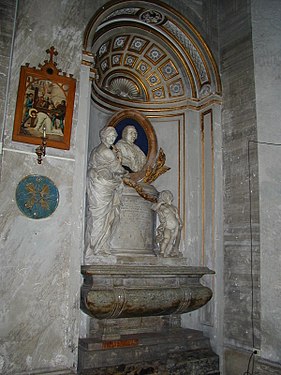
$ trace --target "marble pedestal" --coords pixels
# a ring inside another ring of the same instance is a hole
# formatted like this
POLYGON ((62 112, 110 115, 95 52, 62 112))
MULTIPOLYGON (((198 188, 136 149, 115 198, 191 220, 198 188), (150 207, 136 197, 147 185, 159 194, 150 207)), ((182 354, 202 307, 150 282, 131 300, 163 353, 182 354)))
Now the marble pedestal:
POLYGON ((163 375, 174 374, 196 374, 205 375, 218 374, 218 358, 211 350, 209 340, 203 336, 201 332, 189 330, 181 328, 180 314, 197 309, 207 303, 212 295, 212 291, 200 283, 201 276, 215 273, 205 267, 194 267, 179 265, 184 260, 176 259, 154 260, 157 265, 150 261, 146 265, 143 258, 141 263, 135 259, 135 265, 126 262, 126 259, 119 258, 118 264, 112 265, 102 265, 82 266, 84 281, 81 292, 81 309, 91 317, 89 337, 80 339, 79 348, 79 373, 95 375, 132 373, 137 374, 159 374, 163 375))
POLYGON ((106 341, 95 339, 80 339, 79 346, 79 374, 84 375, 88 374, 95 375, 128 374, 187 375, 219 375, 219 364, 218 357, 212 350, 208 339, 199 331, 187 329, 175 328, 152 334, 123 335, 119 340, 106 341))
MULTIPOLYGON (((111 240, 111 252, 113 256, 128 256, 132 257, 139 256, 146 256, 148 255, 155 256, 155 230, 156 214, 151 208, 152 203, 149 201, 142 198, 132 187, 125 186, 122 194, 120 212, 120 221, 115 231, 111 240)), ((153 197, 157 197, 157 191, 153 186, 144 184, 143 187, 144 191, 153 197)))

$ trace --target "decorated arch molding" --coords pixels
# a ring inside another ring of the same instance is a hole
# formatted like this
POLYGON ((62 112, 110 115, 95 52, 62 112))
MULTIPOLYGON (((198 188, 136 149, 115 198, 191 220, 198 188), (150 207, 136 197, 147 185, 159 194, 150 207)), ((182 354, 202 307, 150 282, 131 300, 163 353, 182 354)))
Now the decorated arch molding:
POLYGON ((199 103, 211 97, 221 95, 221 84, 216 63, 209 48, 193 25, 179 13, 165 4, 155 1, 140 1, 129 0, 118 2, 109 2, 92 18, 87 27, 84 37, 84 48, 87 53, 93 54, 94 60, 95 79, 93 81, 93 95, 110 104, 115 103, 118 107, 134 105, 135 108, 148 108, 173 106, 179 108, 185 107, 187 103, 199 103))

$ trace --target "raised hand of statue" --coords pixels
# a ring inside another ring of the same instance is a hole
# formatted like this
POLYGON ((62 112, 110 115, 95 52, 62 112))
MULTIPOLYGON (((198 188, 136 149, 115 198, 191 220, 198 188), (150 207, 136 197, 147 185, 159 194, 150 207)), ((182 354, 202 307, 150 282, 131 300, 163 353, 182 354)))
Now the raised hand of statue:
POLYGON ((114 145, 113 145, 110 147, 113 152, 115 153, 116 157, 120 162, 121 166, 122 164, 122 155, 119 149, 114 145))

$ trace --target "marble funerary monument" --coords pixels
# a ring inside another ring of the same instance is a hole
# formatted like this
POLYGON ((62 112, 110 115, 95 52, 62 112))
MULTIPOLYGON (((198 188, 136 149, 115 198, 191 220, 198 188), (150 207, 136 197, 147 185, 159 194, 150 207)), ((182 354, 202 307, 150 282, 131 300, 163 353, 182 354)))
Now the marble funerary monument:
POLYGON ((81 289, 81 308, 90 318, 89 338, 80 339, 79 360, 79 369, 82 374, 115 373, 120 366, 129 369, 149 366, 160 373, 178 374, 186 370, 191 362, 195 372, 206 365, 206 357, 212 359, 207 366, 208 370, 217 370, 217 359, 210 347, 207 339, 199 332, 180 328, 180 314, 195 310, 206 304, 212 297, 211 289, 201 284, 200 280, 203 275, 215 273, 206 267, 188 267, 181 251, 181 231, 183 224, 177 209, 173 204, 173 194, 168 190, 158 191, 151 183, 170 169, 165 164, 166 157, 162 149, 157 157, 151 158, 149 154, 157 155, 157 140, 154 130, 148 120, 138 114, 139 126, 146 122, 145 138, 139 144, 149 143, 147 156, 136 143, 139 134, 133 125, 127 125, 120 131, 120 122, 113 126, 107 126, 100 131, 100 144, 92 150, 89 159, 87 177, 87 206, 85 244, 85 263, 82 267, 84 283, 81 289), (181 358, 182 369, 168 363, 170 358, 181 358), (192 357, 196 354, 198 358, 196 366, 192 357), (118 134, 118 129, 122 136, 121 140, 116 141, 118 134))
MULTIPOLYGON (((219 374, 218 356, 212 351, 209 339, 198 330, 185 328, 181 321, 181 315, 197 310, 208 303, 212 296, 212 272, 205 260, 189 263, 186 256, 189 252, 187 234, 188 226, 184 195, 185 185, 185 129, 182 120, 172 120, 173 125, 154 128, 150 119, 153 113, 157 114, 161 125, 161 110, 182 117, 181 109, 187 105, 186 98, 196 97, 198 107, 212 98, 215 104, 221 89, 217 69, 212 56, 194 29, 190 28, 192 38, 182 31, 185 26, 178 27, 174 19, 175 14, 160 4, 154 3, 152 10, 143 2, 137 2, 135 7, 130 4, 126 8, 109 2, 103 14, 97 13, 89 23, 85 35, 84 44, 86 51, 83 56, 86 66, 93 62, 91 71, 93 108, 90 113, 89 152, 87 171, 87 186, 84 263, 81 270, 84 280, 81 290, 81 308, 87 317, 86 334, 79 339, 78 368, 81 374, 149 373, 170 374, 219 374), (124 20, 132 23, 125 34, 121 31, 124 20), (174 39, 175 47, 169 52, 170 38, 174 39), (167 137, 171 139, 166 150, 167 137), (180 200, 184 205, 179 207, 180 200)), ((206 112, 205 127, 209 128, 210 112, 206 112)), ((207 322, 212 314, 212 306, 210 312, 205 312, 207 322)), ((177 22, 182 23, 181 17, 177 15, 177 22)), ((210 142, 210 135, 206 134, 206 141, 210 142)), ((208 192, 204 199, 212 199, 208 192)))

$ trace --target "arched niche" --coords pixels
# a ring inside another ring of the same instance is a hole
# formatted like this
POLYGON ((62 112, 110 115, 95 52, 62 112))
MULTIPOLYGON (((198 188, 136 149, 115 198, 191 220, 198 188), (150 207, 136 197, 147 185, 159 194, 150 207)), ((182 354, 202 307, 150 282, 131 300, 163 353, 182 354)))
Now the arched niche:
POLYGON ((217 67, 213 55, 201 36, 192 24, 175 10, 157 1, 123 1, 121 2, 108 2, 101 9, 90 21, 84 34, 84 47, 86 51, 94 56, 95 79, 93 80, 92 91, 94 97, 97 102, 113 109, 131 107, 141 110, 153 111, 158 110, 169 111, 173 108, 179 110, 187 106, 187 101, 190 106, 198 107, 198 103, 212 96, 221 95, 221 85, 217 67))
MULTIPOLYGON (((171 162, 168 182, 177 202, 185 223, 188 219, 188 212, 194 210, 193 217, 201 210, 201 217, 205 217, 204 209, 209 206, 205 204, 204 188, 208 189, 207 194, 211 195, 213 177, 206 168, 213 168, 214 135, 213 126, 216 120, 221 99, 221 84, 217 66, 211 50, 195 27, 178 11, 159 1, 138 1, 129 0, 120 2, 109 1, 92 17, 84 33, 84 62, 89 64, 91 75, 91 116, 89 132, 89 149, 93 148, 98 141, 98 131, 109 122, 111 117, 122 111, 133 110, 143 114, 152 124, 159 139, 165 144, 164 151, 167 155, 167 162, 171 162), (193 188, 192 179, 200 180, 200 193, 195 192, 197 205, 192 210, 193 203, 189 204, 193 188), (194 161, 200 162, 200 169, 195 176, 189 176, 193 173, 187 164, 194 161), (196 131, 196 137, 192 140, 193 134, 188 133, 196 131)), ((189 237, 188 231, 203 231, 199 227, 206 224, 206 220, 202 224, 194 223, 194 228, 185 226, 189 237)), ((159 142, 159 147, 164 146, 159 142)))
MULTIPOLYGON (((155 131, 159 147, 163 147, 167 157, 167 164, 172 170, 160 178, 158 187, 168 188, 172 191, 184 222, 183 239, 185 250, 184 255, 192 265, 203 265, 216 270, 218 281, 222 276, 217 266, 222 244, 218 239, 222 215, 221 160, 220 108, 221 100, 221 83, 217 65, 210 49, 196 28, 180 13, 166 4, 159 1, 128 1, 109 1, 91 19, 85 31, 82 70, 83 83, 90 79, 90 95, 84 95, 85 110, 90 119, 88 131, 89 151, 99 142, 99 130, 118 118, 119 114, 134 111, 150 121, 155 131)), ((217 299, 213 299, 200 316, 183 319, 183 324, 199 329, 203 323, 208 331, 218 335, 215 316, 220 304, 217 299)), ((216 292, 217 284, 213 283, 210 287, 216 292)))

